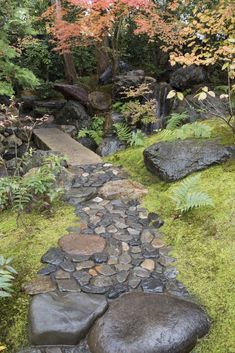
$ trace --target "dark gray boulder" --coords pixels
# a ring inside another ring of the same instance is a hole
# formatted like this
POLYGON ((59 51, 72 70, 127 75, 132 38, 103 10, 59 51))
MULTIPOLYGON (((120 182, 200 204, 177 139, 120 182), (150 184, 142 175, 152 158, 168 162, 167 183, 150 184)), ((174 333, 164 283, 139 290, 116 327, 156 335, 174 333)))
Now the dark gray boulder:
POLYGON ((116 98, 122 98, 123 96, 123 91, 131 87, 137 87, 144 82, 145 78, 145 74, 143 70, 133 70, 121 75, 117 76, 115 79, 113 87, 113 96, 116 98))
POLYGON ((76 345, 85 337, 93 323, 99 316, 103 314, 107 307, 107 302, 104 296, 80 293, 68 293, 64 294, 52 293, 36 295, 32 300, 29 312, 29 319, 30 341, 32 345, 76 345))
POLYGON ((198 339, 206 334, 210 328, 209 320, 206 314, 198 305, 172 296, 157 294, 133 293, 129 293, 122 296, 111 304, 109 309, 102 318, 98 319, 89 334, 88 339, 89 347, 92 353, 188 353, 196 344, 198 339))
POLYGON ((117 137, 112 136, 108 137, 105 137, 99 146, 96 152, 102 156, 106 156, 111 155, 121 150, 126 148, 126 144, 118 139, 117 137))
POLYGON ((72 100, 67 102, 64 106, 56 115, 55 119, 55 123, 61 125, 74 125, 79 130, 83 128, 87 128, 89 126, 91 118, 90 118, 85 109, 79 102, 73 101, 72 100))
POLYGON ((215 141, 189 139, 187 140, 179 140, 168 142, 160 142, 152 145, 144 150, 144 163, 148 170, 165 181, 169 182, 178 180, 193 172, 202 170, 212 165, 223 163, 234 155, 234 148, 222 145, 215 141))
POLYGON ((206 76, 205 72, 203 68, 195 65, 190 65, 192 66, 182 67, 173 72, 170 79, 170 85, 175 89, 183 90, 187 88, 191 88, 194 84, 199 84, 205 81, 206 77, 206 76))

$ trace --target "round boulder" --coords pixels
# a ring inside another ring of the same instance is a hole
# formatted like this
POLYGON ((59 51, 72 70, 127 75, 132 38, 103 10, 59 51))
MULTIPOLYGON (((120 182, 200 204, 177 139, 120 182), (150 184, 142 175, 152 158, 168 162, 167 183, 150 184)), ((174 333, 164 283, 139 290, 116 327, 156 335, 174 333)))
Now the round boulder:
POLYGON ((122 296, 110 305, 109 310, 95 324, 89 333, 88 340, 89 347, 92 353, 186 353, 190 352, 196 344, 198 339, 206 334, 210 328, 209 320, 205 312, 196 304, 172 296, 157 294, 133 293, 129 293, 122 296))

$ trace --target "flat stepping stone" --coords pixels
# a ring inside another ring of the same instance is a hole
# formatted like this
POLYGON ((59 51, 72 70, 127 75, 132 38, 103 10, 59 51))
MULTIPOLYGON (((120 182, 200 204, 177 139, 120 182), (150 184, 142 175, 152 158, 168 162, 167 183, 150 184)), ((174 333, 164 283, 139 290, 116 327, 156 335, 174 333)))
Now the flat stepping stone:
POLYGON ((110 200, 114 199, 131 200, 136 200, 144 196, 148 193, 148 190, 141 184, 135 181, 125 179, 123 180, 118 180, 110 181, 104 184, 99 191, 99 194, 102 198, 110 200))
POLYGON ((88 235, 88 236, 75 233, 71 233, 62 237, 58 242, 60 247, 67 253, 71 255, 92 255, 96 253, 102 252, 105 249, 106 243, 105 239, 97 235, 88 235))
POLYGON ((41 275, 38 276, 30 282, 27 283, 23 285, 22 289, 29 295, 34 295, 44 293, 52 292, 56 290, 56 284, 52 282, 52 280, 47 276, 40 276, 41 275))
POLYGON ((119 298, 111 304, 108 311, 99 319, 95 323, 88 336, 88 342, 91 353, 179 353, 189 353, 196 344, 198 339, 207 334, 210 326, 208 317, 202 309, 196 304, 172 296, 156 294, 132 293, 128 293, 119 298))
POLYGON ((56 128, 41 128, 34 130, 34 135, 36 139, 36 142, 39 146, 48 148, 49 149, 60 153, 68 158, 68 163, 70 166, 85 165, 89 164, 102 163, 101 157, 75 140, 70 136, 62 131, 56 128))
POLYGON ((81 293, 67 293, 62 295, 57 293, 51 293, 34 296, 30 306, 29 317, 30 341, 32 345, 41 345, 45 346, 50 345, 76 345, 85 337, 93 323, 99 316, 103 314, 107 307, 107 302, 104 296, 81 293))

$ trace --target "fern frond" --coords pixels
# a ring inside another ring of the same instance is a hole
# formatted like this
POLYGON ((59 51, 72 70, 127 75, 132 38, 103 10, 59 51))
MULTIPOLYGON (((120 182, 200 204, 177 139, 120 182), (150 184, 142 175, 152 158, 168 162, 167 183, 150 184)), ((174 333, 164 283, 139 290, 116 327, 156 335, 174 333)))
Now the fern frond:
POLYGON ((116 133, 118 137, 121 141, 129 143, 130 142, 132 137, 132 133, 129 127, 124 123, 117 123, 113 125, 116 131, 116 133))
POLYGON ((170 119, 167 122, 166 130, 174 130, 180 126, 184 122, 188 119, 188 116, 186 112, 181 112, 183 113, 173 113, 170 115, 170 119))
POLYGON ((176 210, 178 210, 182 213, 189 211, 190 209, 197 208, 205 206, 213 206, 213 202, 211 198, 205 193, 204 193, 196 189, 200 186, 198 184, 200 180, 200 175, 195 175, 183 180, 180 184, 173 192, 171 195, 171 199, 175 202, 176 206, 176 210))

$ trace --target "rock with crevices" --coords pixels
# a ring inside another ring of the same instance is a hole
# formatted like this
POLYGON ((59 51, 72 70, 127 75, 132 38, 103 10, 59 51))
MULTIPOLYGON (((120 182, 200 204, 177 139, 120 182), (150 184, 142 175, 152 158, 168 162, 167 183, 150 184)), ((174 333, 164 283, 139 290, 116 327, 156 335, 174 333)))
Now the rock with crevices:
POLYGON ((190 352, 196 344, 198 339, 205 335, 208 331, 210 326, 208 317, 204 311, 196 304, 175 297, 161 294, 129 293, 122 296, 111 304, 108 311, 101 318, 97 320, 90 332, 88 338, 89 347, 92 353, 186 353, 190 352))
POLYGON ((85 337, 93 323, 99 316, 103 314, 107 307, 107 302, 104 296, 81 293, 68 293, 64 294, 54 293, 42 294, 34 297, 30 305, 29 316, 30 341, 32 345, 76 345, 85 337))

